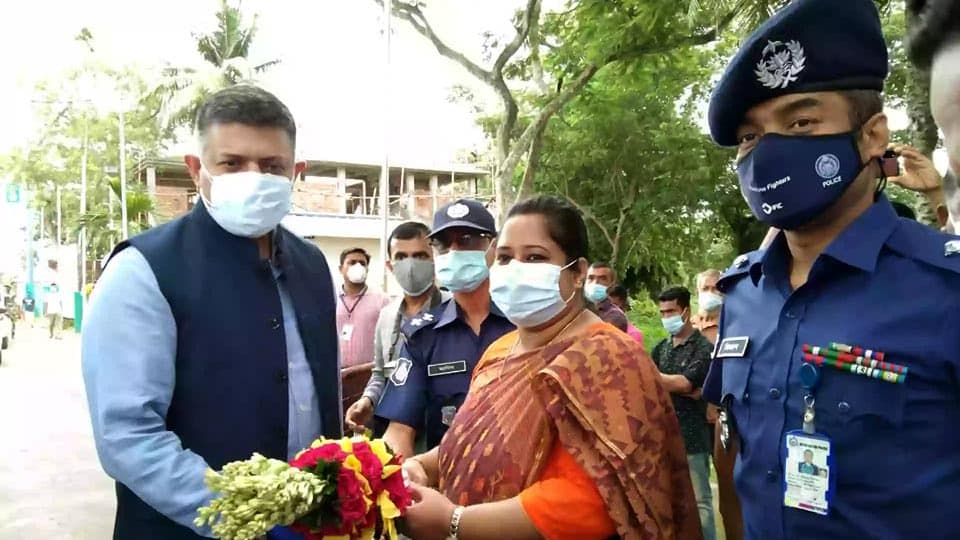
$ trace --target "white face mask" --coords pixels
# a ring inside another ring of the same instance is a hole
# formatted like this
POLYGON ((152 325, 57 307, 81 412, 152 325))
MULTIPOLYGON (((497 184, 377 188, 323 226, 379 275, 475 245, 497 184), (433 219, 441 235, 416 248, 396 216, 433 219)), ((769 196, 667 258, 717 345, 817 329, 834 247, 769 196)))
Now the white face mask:
POLYGON ((346 276, 351 283, 358 284, 363 284, 367 276, 367 270, 365 266, 359 263, 353 263, 347 270, 346 276))
POLYGON ((559 285, 562 270, 568 268, 578 261, 574 261, 563 267, 547 263, 525 263, 512 259, 507 265, 494 265, 490 271, 490 291, 491 299, 510 321, 520 327, 530 328, 542 325, 552 320, 562 313, 576 292, 566 299, 561 296, 559 285))
POLYGON ((210 179, 210 201, 201 194, 201 198, 212 218, 226 231, 236 236, 258 238, 275 229, 290 210, 292 190, 292 183, 291 179, 276 175, 251 171, 224 174, 214 176, 201 164, 201 172, 206 174, 210 179))

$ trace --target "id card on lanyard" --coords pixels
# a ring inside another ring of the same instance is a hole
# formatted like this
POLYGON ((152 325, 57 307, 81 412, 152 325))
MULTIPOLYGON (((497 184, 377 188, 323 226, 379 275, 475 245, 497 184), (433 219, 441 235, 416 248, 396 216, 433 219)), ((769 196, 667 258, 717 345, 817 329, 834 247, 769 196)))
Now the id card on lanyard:
POLYGON ((801 384, 804 390, 803 429, 786 432, 784 439, 784 469, 783 473, 784 493, 783 506, 828 516, 830 510, 830 504, 836 482, 831 439, 815 430, 815 391, 819 381, 820 374, 817 366, 810 364, 803 364, 800 370, 801 384))

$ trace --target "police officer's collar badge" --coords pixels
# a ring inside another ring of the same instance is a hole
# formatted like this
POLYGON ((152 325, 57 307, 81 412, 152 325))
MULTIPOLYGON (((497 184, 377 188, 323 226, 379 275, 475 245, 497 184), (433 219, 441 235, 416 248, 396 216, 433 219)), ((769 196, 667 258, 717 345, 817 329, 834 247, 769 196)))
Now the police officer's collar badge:
POLYGON ((397 366, 391 375, 390 379, 394 386, 402 386, 407 382, 412 366, 412 361, 406 358, 399 358, 397 362, 397 366))
POLYGON ((466 205, 461 203, 457 203, 452 205, 448 208, 446 213, 450 218, 455 219, 460 219, 464 217, 469 214, 469 207, 466 205))
POLYGON ((421 317, 424 321, 428 322, 432 322, 434 320, 434 316, 431 313, 427 312, 428 313, 424 313, 421 317))
POLYGON ((421 318, 418 317, 411 320, 410 323, 411 326, 417 327, 422 326, 423 322, 421 318))
POLYGON ((785 89, 793 82, 797 81, 799 75, 804 69, 806 60, 803 48, 797 40, 792 40, 785 43, 778 41, 769 41, 762 51, 760 60, 757 64, 754 72, 758 80, 764 87, 772 89, 785 89))
POLYGON ((944 243, 944 256, 952 256, 960 254, 960 240, 951 240, 944 243))

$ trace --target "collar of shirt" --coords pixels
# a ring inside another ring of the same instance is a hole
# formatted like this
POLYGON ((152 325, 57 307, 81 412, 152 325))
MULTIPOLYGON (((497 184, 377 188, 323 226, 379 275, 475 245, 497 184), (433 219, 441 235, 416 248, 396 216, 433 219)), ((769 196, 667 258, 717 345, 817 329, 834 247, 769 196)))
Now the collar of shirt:
MULTIPOLYGON (((881 250, 896 228, 899 219, 887 198, 881 194, 877 201, 844 230, 824 251, 822 255, 849 266, 871 273, 875 270, 881 250)), ((759 261, 750 268, 750 275, 754 285, 758 285, 761 275, 784 276, 788 269, 789 251, 786 242, 785 234, 781 231, 767 249, 759 261)))
MULTIPOLYGON (((440 328, 449 324, 461 318, 461 310, 454 297, 450 299, 450 300, 444 308, 434 328, 440 328)), ((502 319, 506 319, 505 315, 501 312, 494 302, 491 299, 489 311, 491 315, 494 315, 502 319)))

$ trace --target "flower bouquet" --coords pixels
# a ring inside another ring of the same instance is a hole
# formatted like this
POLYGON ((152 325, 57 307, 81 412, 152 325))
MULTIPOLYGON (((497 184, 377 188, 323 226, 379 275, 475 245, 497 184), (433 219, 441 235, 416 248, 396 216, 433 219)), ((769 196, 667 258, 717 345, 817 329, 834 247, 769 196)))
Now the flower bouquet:
POLYGON ((220 472, 209 470, 204 478, 208 487, 220 496, 198 511, 197 526, 210 525, 215 537, 227 540, 254 540, 277 526, 287 526, 309 540, 397 538, 395 522, 412 502, 401 469, 402 457, 393 454, 382 440, 369 440, 365 436, 335 440, 319 439, 288 463, 255 454, 249 460, 227 463, 220 472))

